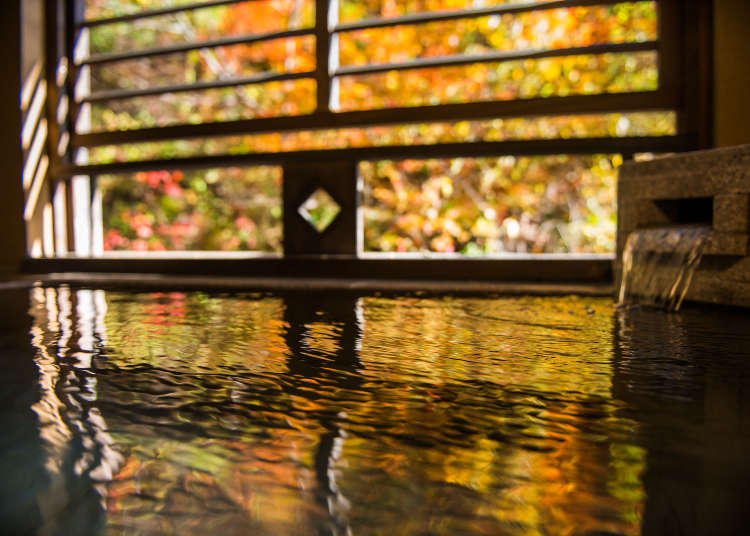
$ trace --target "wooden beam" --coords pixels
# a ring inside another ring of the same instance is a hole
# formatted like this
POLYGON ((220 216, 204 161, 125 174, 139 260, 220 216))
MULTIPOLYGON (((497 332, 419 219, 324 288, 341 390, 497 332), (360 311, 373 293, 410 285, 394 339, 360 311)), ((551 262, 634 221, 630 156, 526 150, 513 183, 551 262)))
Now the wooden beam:
POLYGON ((72 142, 73 147, 88 147, 167 140, 320 129, 488 119, 499 118, 628 112, 672 109, 679 104, 672 95, 659 91, 640 92, 541 98, 501 101, 481 102, 367 110, 335 113, 324 110, 308 115, 250 119, 237 121, 179 125, 120 131, 96 132, 73 135, 72 142))
POLYGON ((363 147, 340 149, 202 156, 102 164, 62 166, 54 171, 55 178, 61 179, 78 175, 124 174, 148 170, 175 169, 193 169, 261 165, 282 165, 288 162, 310 162, 410 159, 434 159, 458 157, 485 157, 511 155, 580 154, 610 153, 675 152, 693 149, 694 141, 688 136, 663 136, 659 137, 591 138, 508 141, 498 142, 447 143, 426 145, 407 145, 363 147))
MULTIPOLYGON (((492 282, 609 283, 612 278, 613 255, 511 254, 486 258, 466 257, 458 255, 437 255, 421 257, 417 255, 378 255, 352 256, 346 255, 279 257, 248 255, 243 258, 239 255, 220 256, 209 253, 178 252, 174 254, 159 255, 117 254, 88 259, 83 258, 29 259, 24 263, 24 270, 29 273, 99 272, 116 274, 129 273, 145 273, 179 275, 241 275, 245 277, 272 277, 278 280, 291 277, 311 279, 329 278, 334 279, 374 279, 378 280, 492 282)), ((164 278, 165 285, 170 278, 164 278)))

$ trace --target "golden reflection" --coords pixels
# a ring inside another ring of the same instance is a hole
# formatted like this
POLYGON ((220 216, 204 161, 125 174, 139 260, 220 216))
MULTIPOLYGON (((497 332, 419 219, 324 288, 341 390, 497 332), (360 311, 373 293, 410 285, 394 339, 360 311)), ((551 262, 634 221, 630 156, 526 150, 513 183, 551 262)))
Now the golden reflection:
POLYGON ((335 356, 337 352, 341 350, 338 341, 341 331, 341 327, 330 323, 316 322, 305 325, 307 332, 303 340, 303 346, 310 355, 322 357, 330 357, 335 356))
POLYGON ((495 534, 564 534, 585 530, 638 534, 645 500, 641 482, 646 450, 627 441, 633 423, 616 413, 619 404, 612 399, 612 306, 608 300, 581 298, 343 298, 323 305, 292 297, 252 296, 212 296, 197 292, 136 294, 38 287, 32 293, 33 338, 42 397, 36 406, 52 484, 37 497, 52 533, 59 527, 59 515, 87 497, 94 497, 107 532, 203 534, 215 530, 250 530, 260 534, 368 533, 495 534))
POLYGON ((33 319, 31 342, 37 353, 35 359, 39 375, 40 399, 31 409, 38 415, 40 435, 46 457, 45 464, 50 483, 36 498, 44 521, 39 534, 58 533, 66 515, 80 504, 95 499, 102 509, 105 504, 106 484, 117 471, 122 462, 122 457, 108 431, 108 426, 95 404, 97 400, 97 381, 91 374, 95 339, 103 339, 101 332, 103 310, 97 308, 94 294, 102 291, 81 290, 73 293, 66 287, 44 289, 36 286, 31 292, 30 314, 33 319), (71 480, 71 472, 84 488, 71 480))
MULTIPOLYGON (((611 339, 601 336, 608 331, 612 310, 609 302, 583 299, 451 299, 441 300, 364 298, 365 325, 361 357, 365 374, 374 381, 404 386, 382 396, 379 404, 364 410, 379 415, 370 420, 384 419, 382 411, 398 423, 397 434, 417 440, 450 428, 459 417, 470 434, 472 446, 446 444, 421 449, 420 454, 401 451, 393 443, 383 448, 392 453, 382 457, 371 441, 348 441, 343 457, 355 460, 381 459, 366 472, 377 471, 376 483, 386 488, 404 485, 418 472, 430 482, 444 482, 440 500, 452 502, 478 521, 471 527, 479 534, 494 534, 498 526, 514 527, 513 534, 566 533, 573 531, 599 530, 632 534, 639 533, 644 497, 637 484, 644 466, 644 449, 622 445, 600 448, 596 442, 606 440, 606 433, 585 433, 594 410, 615 427, 614 405, 607 403, 611 382, 611 339), (472 396, 459 386, 463 382, 491 390, 500 401, 517 403, 517 408, 498 419, 472 406, 472 396), (542 392, 583 399, 579 402, 559 400, 540 401, 534 394, 542 392), (606 510, 622 512, 606 523, 591 514, 606 510), (394 347, 410 359, 395 361, 387 356, 394 347), (482 322, 482 341, 477 338, 476 322, 482 322), (602 465, 614 468, 611 475, 596 469, 602 465), (522 442, 509 444, 519 429, 522 442), (425 381, 422 396, 415 395, 425 381)), ((355 479, 351 460, 342 487, 355 506, 352 517, 364 514, 355 507, 387 500, 387 491, 368 490, 365 495, 355 479)), ((416 506, 410 518, 395 534, 409 534, 429 527, 437 533, 445 533, 431 524, 439 517, 416 506)), ((437 500, 429 494, 418 502, 437 500)))
POLYGON ((115 351, 108 358, 110 363, 124 367, 147 365, 175 370, 227 370, 238 366, 254 372, 281 373, 286 370, 283 314, 283 302, 279 299, 249 300, 241 298, 216 299, 202 294, 192 294, 189 299, 182 293, 151 293, 129 299, 125 296, 112 295, 106 322, 109 327, 109 343, 115 351), (128 349, 127 353, 120 352, 124 348, 128 349))

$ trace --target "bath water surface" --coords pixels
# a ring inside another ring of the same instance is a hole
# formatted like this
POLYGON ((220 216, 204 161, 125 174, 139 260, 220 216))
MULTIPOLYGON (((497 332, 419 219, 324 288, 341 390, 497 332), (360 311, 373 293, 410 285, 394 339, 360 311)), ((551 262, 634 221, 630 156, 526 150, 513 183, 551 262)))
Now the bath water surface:
POLYGON ((750 486, 750 324, 742 311, 688 307, 677 313, 635 308, 616 309, 611 299, 583 297, 448 297, 333 294, 216 294, 201 292, 136 293, 62 287, 5 291, 0 354, 5 373, 0 381, 0 469, 0 524, 8 534, 350 535, 734 534, 745 528, 750 486))

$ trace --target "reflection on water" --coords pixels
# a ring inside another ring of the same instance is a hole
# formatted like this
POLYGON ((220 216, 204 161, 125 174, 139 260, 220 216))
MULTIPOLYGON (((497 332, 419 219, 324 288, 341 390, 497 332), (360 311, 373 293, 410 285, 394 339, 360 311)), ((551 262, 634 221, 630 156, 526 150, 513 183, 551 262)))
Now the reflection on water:
POLYGON ((2 425, 8 432, 0 442, 4 479, 0 485, 0 522, 13 533, 64 534, 380 534, 729 534, 743 526, 741 514, 750 489, 750 360, 748 318, 739 312, 688 309, 678 314, 633 309, 615 310, 610 300, 591 298, 445 298, 330 295, 211 295, 197 292, 145 294, 38 287, 12 312, 22 323, 0 333, 0 354, 8 372, 2 382, 2 425))

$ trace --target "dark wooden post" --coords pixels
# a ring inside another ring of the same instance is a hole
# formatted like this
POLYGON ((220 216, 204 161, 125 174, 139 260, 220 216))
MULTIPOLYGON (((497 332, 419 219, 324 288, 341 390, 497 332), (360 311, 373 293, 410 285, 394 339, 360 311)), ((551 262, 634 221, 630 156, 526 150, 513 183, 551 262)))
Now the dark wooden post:
POLYGON ((712 44, 711 25, 713 0, 661 0, 658 5, 659 11, 659 77, 660 91, 666 95, 668 99, 679 103, 678 114, 678 133, 690 135, 691 144, 682 150, 710 148, 713 144, 712 111, 712 44))
POLYGON ((316 72, 317 96, 317 113, 326 115, 331 109, 337 106, 336 88, 332 85, 331 70, 336 68, 338 58, 337 37, 330 32, 331 26, 337 21, 338 9, 338 2, 334 0, 316 0, 316 21, 315 25, 316 47, 316 72))
POLYGON ((25 241, 25 230, 23 217, 24 195, 22 184, 23 160, 23 153, 20 141, 22 118, 19 101, 24 78, 30 74, 31 68, 22 58, 21 37, 21 0, 6 0, 0 9, 0 40, 4 54, 4 58, 0 65, 3 82, 0 86, 0 115, 3 119, 0 128, 0 160, 3 164, 3 172, 0 178, 0 197, 3 205, 0 211, 0 273, 14 273, 19 271, 26 252, 25 241))
POLYGON ((289 256, 308 254, 357 255, 357 218, 358 201, 357 166, 355 161, 334 161, 323 163, 310 163, 288 164, 283 167, 284 255, 289 256), (298 209, 318 188, 323 190, 340 206, 340 212, 325 230, 320 232, 301 216, 298 209))

